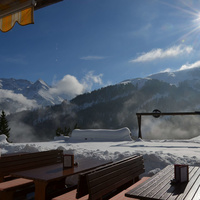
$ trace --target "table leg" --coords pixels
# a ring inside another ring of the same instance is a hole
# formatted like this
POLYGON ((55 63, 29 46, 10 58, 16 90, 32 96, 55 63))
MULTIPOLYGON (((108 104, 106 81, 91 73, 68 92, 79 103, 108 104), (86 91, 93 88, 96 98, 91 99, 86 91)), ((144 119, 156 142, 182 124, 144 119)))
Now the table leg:
POLYGON ((0 199, 5 200, 13 200, 14 195, 14 191, 9 191, 11 192, 7 191, 4 191, 0 193, 0 199))
POLYGON ((4 177, 2 175, 0 178, 0 183, 4 181, 4 177))
POLYGON ((46 194, 46 190, 47 182, 43 181, 36 180, 34 181, 35 185, 35 200, 45 200, 46 194))

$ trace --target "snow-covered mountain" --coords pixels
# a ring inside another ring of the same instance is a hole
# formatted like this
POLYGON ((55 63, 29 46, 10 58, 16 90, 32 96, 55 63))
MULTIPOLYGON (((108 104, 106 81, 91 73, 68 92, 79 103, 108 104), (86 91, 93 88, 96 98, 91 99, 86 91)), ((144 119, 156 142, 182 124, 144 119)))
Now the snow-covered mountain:
POLYGON ((138 78, 126 80, 121 82, 120 84, 126 84, 131 82, 133 85, 138 87, 139 89, 143 87, 145 83, 149 80, 155 79, 158 80, 168 83, 172 85, 179 86, 180 83, 186 82, 191 85, 190 86, 199 91, 200 89, 200 67, 196 67, 196 68, 181 70, 176 71, 172 72, 162 72, 150 75, 144 78, 138 78))
MULTIPOLYGON (((51 92, 52 87, 47 84, 42 80, 40 79, 33 83, 27 80, 19 79, 5 79, 1 78, 0 81, 0 109, 4 109, 7 113, 11 113, 29 109, 33 109, 41 106, 45 106, 59 104, 64 100, 63 97, 64 95, 60 94, 59 96, 55 93, 51 92)), ((147 82, 154 79, 165 82, 171 85, 175 85, 177 87, 181 84, 186 83, 192 88, 196 91, 200 91, 200 67, 196 68, 176 71, 172 72, 163 72, 155 74, 150 75, 145 78, 137 78, 123 81, 117 85, 121 84, 125 85, 131 83, 138 89, 142 89, 147 82)), ((83 105, 82 103, 82 108, 89 106, 89 107, 95 104, 98 104, 101 100, 105 101, 104 97, 98 94, 96 99, 91 102, 87 102, 83 105)), ((121 97, 117 94, 111 98, 116 98, 121 97)), ((128 94, 123 93, 123 96, 127 96, 128 94)), ((110 90, 107 87, 106 90, 110 90)))
POLYGON ((22 94, 27 98, 29 99, 36 100, 38 104, 38 105, 43 106, 51 105, 60 104, 64 99, 58 96, 54 95, 50 92, 51 87, 44 82, 43 80, 39 79, 34 83, 29 86, 30 87, 25 88, 22 94))
POLYGON ((27 88, 32 84, 31 82, 27 80, 19 79, 18 80, 16 79, 11 78, 9 79, 2 78, 1 80, 0 78, 0 89, 7 90, 11 90, 15 93, 22 93, 20 92, 27 88))
POLYGON ((196 67, 196 68, 181 70, 180 70, 173 72, 163 72, 155 74, 148 76, 148 78, 160 80, 168 83, 173 84, 177 86, 179 85, 179 83, 186 81, 191 82, 195 82, 200 81, 200 67, 196 67))
POLYGON ((11 113, 29 109, 33 109, 42 106, 52 105, 59 104, 64 100, 60 97, 52 94, 49 92, 51 87, 47 85, 44 81, 40 79, 33 83, 27 80, 19 79, 13 79, 15 78, 7 79, 4 78, 0 79, 0 108, 5 110, 7 113, 11 113))

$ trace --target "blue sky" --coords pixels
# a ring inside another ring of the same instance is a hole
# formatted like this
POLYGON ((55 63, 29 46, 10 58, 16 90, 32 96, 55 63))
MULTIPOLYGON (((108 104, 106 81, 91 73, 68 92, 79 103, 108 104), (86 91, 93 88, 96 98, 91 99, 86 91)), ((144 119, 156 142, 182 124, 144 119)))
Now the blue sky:
POLYGON ((0 32, 0 42, 1 46, 0 51, 0 78, 7 78, 26 79, 34 82, 40 78, 50 85, 75 88, 79 88, 78 93, 85 91, 90 91, 111 84, 115 84, 127 79, 145 77, 151 74, 163 71, 173 71, 185 68, 200 66, 200 1, 195 0, 101 0, 63 0, 65 1, 38 10, 34 12, 34 25, 22 26, 16 24, 12 30, 6 33, 0 32))

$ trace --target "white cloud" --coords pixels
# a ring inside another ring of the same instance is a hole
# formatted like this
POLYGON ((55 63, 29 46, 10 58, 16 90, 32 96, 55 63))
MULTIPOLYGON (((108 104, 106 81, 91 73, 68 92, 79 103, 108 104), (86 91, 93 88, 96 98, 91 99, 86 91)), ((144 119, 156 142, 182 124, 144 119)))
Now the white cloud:
POLYGON ((86 57, 82 57, 79 59, 86 60, 100 60, 105 59, 105 57, 99 56, 84 56, 86 57))
POLYGON ((13 91, 9 90, 4 90, 0 89, 0 102, 4 102, 6 98, 8 102, 10 98, 12 100, 13 100, 23 105, 18 109, 21 109, 17 111, 27 110, 26 109, 34 108, 38 107, 38 105, 35 100, 30 100, 25 97, 21 94, 15 94, 13 91))
POLYGON ((1 60, 3 60, 8 63, 19 64, 20 64, 22 65, 27 64, 27 62, 25 56, 18 54, 19 55, 9 56, 1 56, 1 60))
POLYGON ((94 84, 103 85, 103 83, 102 78, 103 74, 96 75, 92 74, 94 73, 93 71, 89 71, 82 80, 83 81, 81 81, 84 86, 84 88, 88 91, 89 91, 93 88, 92 87, 94 84))
POLYGON ((160 72, 170 72, 174 71, 170 68, 168 68, 162 71, 160 72))
POLYGON ((134 63, 137 62, 146 62, 153 61, 153 60, 166 58, 175 57, 184 54, 188 54, 192 52, 193 48, 190 46, 186 46, 180 45, 178 46, 174 46, 165 50, 161 49, 156 49, 149 51, 151 52, 144 53, 140 56, 135 59, 131 60, 130 62, 134 63))
POLYGON ((200 67, 200 61, 198 61, 192 64, 190 64, 182 65, 180 69, 178 70, 183 70, 190 69, 198 67, 200 67))
POLYGON ((103 84, 102 79, 103 74, 95 75, 94 75, 92 71, 89 71, 81 81, 78 81, 77 78, 71 75, 65 75, 62 80, 61 80, 56 83, 55 82, 53 86, 50 90, 50 93, 53 95, 59 95, 67 99, 71 99, 78 95, 91 90, 94 84, 98 84, 101 85, 103 84))
POLYGON ((61 80, 54 84, 52 88, 50 89, 50 93, 54 95, 63 95, 66 97, 64 98, 70 99, 74 97, 79 94, 83 93, 84 91, 84 86, 78 81, 76 77, 69 75, 65 75, 62 80, 61 80))

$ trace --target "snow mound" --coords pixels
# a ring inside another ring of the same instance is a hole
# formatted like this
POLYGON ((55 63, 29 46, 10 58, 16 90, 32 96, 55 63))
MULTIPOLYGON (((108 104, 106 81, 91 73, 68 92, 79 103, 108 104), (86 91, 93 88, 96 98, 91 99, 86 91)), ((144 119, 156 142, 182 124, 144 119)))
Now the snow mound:
POLYGON ((131 133, 129 129, 130 128, 125 127, 124 128, 118 129, 77 129, 73 130, 70 140, 87 141, 105 141, 103 142, 112 141, 132 141, 131 137, 131 133))
POLYGON ((7 139, 7 136, 3 134, 1 135, 0 136, 0 143, 8 143, 6 139, 7 139))
POLYGON ((65 140, 65 141, 69 139, 69 136, 65 136, 61 135, 62 136, 56 136, 54 137, 54 141, 61 140, 65 140))

